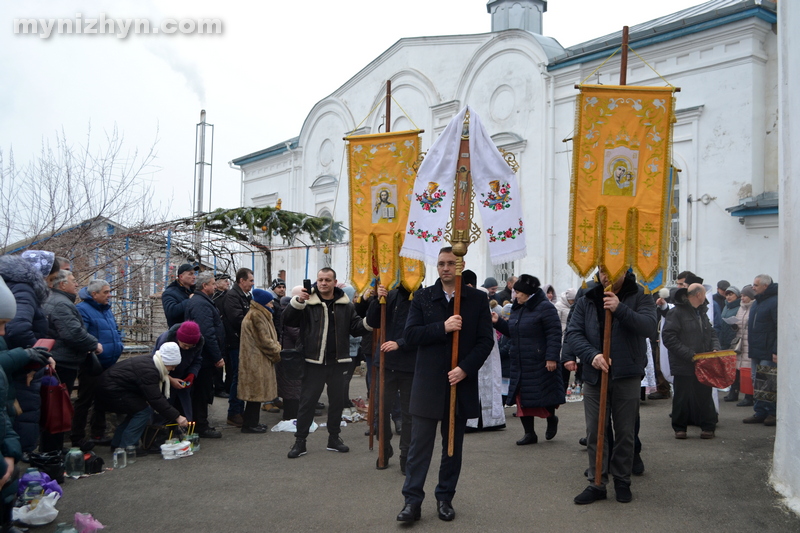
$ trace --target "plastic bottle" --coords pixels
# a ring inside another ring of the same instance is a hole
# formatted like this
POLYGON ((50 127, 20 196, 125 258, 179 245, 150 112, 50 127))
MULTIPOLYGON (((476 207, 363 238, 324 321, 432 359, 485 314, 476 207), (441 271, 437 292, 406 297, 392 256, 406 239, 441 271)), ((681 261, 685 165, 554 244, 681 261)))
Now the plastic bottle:
POLYGON ((576 401, 582 401, 583 399, 582 389, 580 384, 576 384, 574 394, 576 401))
POLYGON ((65 460, 65 465, 66 475, 69 477, 79 477, 85 474, 85 462, 83 453, 78 447, 74 447, 69 450, 65 460))
POLYGON ((130 446, 126 446, 125 450, 126 454, 126 458, 127 464, 132 464, 136 462, 136 447, 137 446, 134 445, 130 446))
POLYGON ((113 468, 117 469, 117 468, 121 469, 127 467, 127 457, 126 452, 124 448, 116 448, 113 454, 113 468))

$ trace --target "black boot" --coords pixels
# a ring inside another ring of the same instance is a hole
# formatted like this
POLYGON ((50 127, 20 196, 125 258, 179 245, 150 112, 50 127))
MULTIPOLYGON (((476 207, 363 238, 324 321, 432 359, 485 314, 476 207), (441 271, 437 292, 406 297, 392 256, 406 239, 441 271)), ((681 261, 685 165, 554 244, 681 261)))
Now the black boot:
POLYGON ((729 393, 723 398, 725 402, 731 402, 738 401, 739 393, 739 380, 740 374, 737 369, 735 380, 733 384, 731 385, 729 393))
POLYGON ((546 440, 551 440, 556 436, 558 428, 558 424, 559 418, 554 414, 547 418, 547 427, 545 435, 546 440))

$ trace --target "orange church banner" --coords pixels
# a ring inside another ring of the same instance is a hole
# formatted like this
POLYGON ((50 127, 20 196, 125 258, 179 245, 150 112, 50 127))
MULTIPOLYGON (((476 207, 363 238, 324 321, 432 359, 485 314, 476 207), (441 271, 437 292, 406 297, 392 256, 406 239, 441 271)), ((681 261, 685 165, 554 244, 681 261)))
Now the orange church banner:
POLYGON ((424 265, 419 261, 399 257, 407 222, 411 196, 416 175, 415 166, 419 153, 420 140, 418 131, 407 131, 368 135, 351 136, 347 138, 347 154, 349 175, 351 250, 351 282, 359 296, 371 285, 375 278, 380 278, 380 283, 388 288, 394 288, 401 282, 411 293, 421 285, 424 275, 424 265))
POLYGON ((667 264, 669 225, 669 187, 674 96, 672 88, 627 86, 582 85, 576 104, 576 122, 571 189, 569 250, 568 259, 570 266, 582 277, 588 276, 595 267, 602 264, 607 268, 611 279, 617 279, 631 266, 641 282, 651 282, 667 264))

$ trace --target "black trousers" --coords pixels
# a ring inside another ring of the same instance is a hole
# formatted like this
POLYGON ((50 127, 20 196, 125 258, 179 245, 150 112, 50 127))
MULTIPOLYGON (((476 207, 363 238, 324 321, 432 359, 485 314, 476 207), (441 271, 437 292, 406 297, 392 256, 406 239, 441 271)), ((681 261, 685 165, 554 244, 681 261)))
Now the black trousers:
POLYGON ((674 431, 686 431, 689 423, 699 425, 702 431, 715 431, 718 416, 712 398, 712 388, 699 382, 695 376, 676 376, 674 378, 674 394, 672 408, 672 426, 674 431))
MULTIPOLYGON (((406 504, 420 505, 424 499, 424 485, 430 465, 436 439, 436 427, 441 423, 440 429, 442 446, 441 461, 439 471, 439 481, 435 490, 436 501, 451 501, 455 494, 461 468, 463 443, 467 419, 459 417, 455 419, 454 453, 452 457, 447 455, 449 422, 447 417, 441 420, 412 415, 411 441, 406 464, 406 478, 402 490, 406 504)), ((406 433, 405 427, 402 433, 406 433)))
POLYGON ((209 405, 213 402, 214 394, 214 367, 202 367, 190 388, 192 401, 192 412, 196 426, 198 432, 206 430, 210 427, 208 416, 209 405))
MULTIPOLYGON (((64 447, 64 441, 65 433, 52 434, 42 429, 40 437, 40 443, 39 448, 40 452, 57 451, 61 451, 64 447)), ((57 373, 62 383, 65 384, 69 394, 71 395, 73 390, 78 371, 77 369, 70 369, 62 367, 57 367, 57 373)))
POLYGON ((305 362, 304 367, 304 373, 301 390, 299 411, 297 421, 297 430, 294 437, 303 439, 307 438, 310 426, 313 421, 315 408, 323 390, 327 384, 328 404, 327 428, 328 432, 331 436, 338 436, 340 432, 341 415, 343 410, 345 381, 348 371, 348 363, 339 363, 320 365, 305 362))
POLYGON ((243 427, 255 427, 259 425, 260 412, 261 408, 261 402, 257 402, 247 401, 244 408, 243 413, 243 427))
POLYGON ((105 413, 95 402, 96 392, 101 376, 90 376, 86 370, 82 368, 78 370, 78 397, 74 404, 74 412, 71 436, 71 440, 76 443, 82 440, 86 437, 86 428, 89 411, 92 408, 91 427, 91 437, 104 437, 106 428, 105 413))
POLYGON ((400 456, 406 457, 410 446, 413 423, 413 418, 409 412, 410 400, 414 374, 410 372, 405 372, 386 369, 384 377, 383 403, 384 407, 384 434, 387 449, 392 436, 391 423, 391 413, 393 404, 399 392, 402 423, 402 431, 400 437, 400 456))

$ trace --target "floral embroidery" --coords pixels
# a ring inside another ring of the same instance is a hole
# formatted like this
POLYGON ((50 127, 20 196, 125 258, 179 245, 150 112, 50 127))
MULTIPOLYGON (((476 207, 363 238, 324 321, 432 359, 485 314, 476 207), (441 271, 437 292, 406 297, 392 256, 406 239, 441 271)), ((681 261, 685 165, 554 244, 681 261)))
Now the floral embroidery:
POLYGON ((522 235, 523 231, 523 222, 520 217, 518 227, 514 228, 509 228, 505 230, 495 231, 493 227, 486 228, 486 232, 490 242, 502 241, 501 242, 511 239, 516 239, 516 237, 522 235))
POLYGON ((438 183, 434 182, 429 182, 427 189, 421 194, 415 195, 417 200, 420 204, 421 208, 425 211, 436 213, 441 203, 446 196, 446 191, 439 189, 438 183))
POLYGON ((410 228, 408 234, 416 237, 416 238, 425 240, 427 242, 431 242, 435 243, 441 241, 443 235, 443 231, 440 227, 435 234, 431 231, 418 229, 415 228, 415 221, 410 221, 409 224, 410 228))
POLYGON ((510 202, 512 199, 510 196, 510 187, 509 183, 502 183, 498 180, 494 180, 489 182, 491 190, 486 194, 481 192, 481 197, 485 197, 485 200, 480 200, 480 204, 495 211, 500 211, 504 209, 510 208, 510 202))

